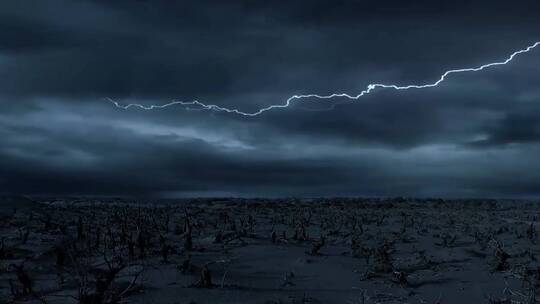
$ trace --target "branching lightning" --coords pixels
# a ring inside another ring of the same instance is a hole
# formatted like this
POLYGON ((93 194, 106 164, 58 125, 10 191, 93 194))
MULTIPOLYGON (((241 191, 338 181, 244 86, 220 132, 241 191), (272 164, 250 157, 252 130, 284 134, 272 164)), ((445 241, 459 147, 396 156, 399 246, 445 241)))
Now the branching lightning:
POLYGON ((252 117, 260 115, 267 111, 289 107, 294 101, 304 99, 312 98, 321 99, 344 98, 352 100, 357 100, 362 97, 371 93, 378 88, 399 90, 420 89, 435 87, 445 81, 448 76, 452 74, 483 71, 482 70, 497 66, 505 65, 509 63, 518 55, 529 52, 540 45, 540 41, 520 50, 516 51, 502 61, 485 64, 477 67, 449 70, 443 73, 438 80, 432 83, 422 84, 413 84, 402 86, 394 84, 385 84, 375 83, 367 85, 366 89, 356 95, 352 95, 345 93, 335 93, 328 95, 309 94, 301 95, 296 95, 290 96, 283 104, 276 104, 261 108, 253 112, 245 112, 235 108, 222 107, 214 104, 206 104, 197 100, 189 101, 173 101, 169 103, 160 105, 151 105, 147 106, 133 103, 132 104, 122 105, 110 98, 105 98, 117 107, 126 110, 130 108, 138 108, 144 110, 148 110, 161 109, 177 105, 187 106, 185 107, 195 106, 200 109, 213 111, 224 112, 252 117))

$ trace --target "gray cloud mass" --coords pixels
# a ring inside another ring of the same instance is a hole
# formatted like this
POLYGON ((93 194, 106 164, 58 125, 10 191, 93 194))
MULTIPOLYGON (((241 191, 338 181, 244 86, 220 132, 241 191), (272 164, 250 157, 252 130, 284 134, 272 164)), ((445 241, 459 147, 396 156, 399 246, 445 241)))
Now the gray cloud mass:
POLYGON ((33 1, 2 1, 0 9, 0 193, 67 195, 134 195, 167 196, 217 195, 246 196, 361 196, 534 197, 540 195, 540 49, 521 55, 508 65, 476 73, 453 75, 437 88, 403 91, 380 90, 354 102, 337 98, 331 101, 307 100, 255 117, 250 117, 175 107, 150 111, 118 109, 103 98, 109 97, 122 103, 161 104, 176 100, 194 100, 250 111, 285 101, 292 94, 345 92, 356 94, 372 82, 406 84, 432 82, 447 69, 469 67, 503 59, 510 53, 540 40, 539 1, 355 1, 351 0, 266 2, 262 1, 33 1))

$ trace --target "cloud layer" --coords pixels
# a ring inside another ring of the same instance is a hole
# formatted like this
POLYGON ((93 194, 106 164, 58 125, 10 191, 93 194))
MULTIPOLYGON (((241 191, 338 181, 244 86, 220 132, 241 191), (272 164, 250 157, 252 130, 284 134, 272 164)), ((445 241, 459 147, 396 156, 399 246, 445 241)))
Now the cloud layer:
POLYGON ((194 99, 247 111, 282 102, 292 94, 346 92, 356 94, 372 82, 405 84, 431 82, 447 69, 475 66, 505 58, 510 52, 540 40, 540 28, 536 17, 540 4, 535 1, 513 1, 511 8, 506 1, 455 1, 444 3, 427 1, 289 1, 275 5, 243 1, 64 1, 0 3, 0 181, 0 192, 41 194, 136 195, 188 196, 207 195, 281 196, 383 195, 527 197, 540 195, 540 102, 540 50, 518 57, 511 64, 478 73, 454 75, 438 88, 409 91, 379 91, 355 102, 337 99, 330 102, 304 100, 285 110, 276 110, 253 118, 179 108, 150 111, 117 109, 102 98, 109 97, 124 103, 160 104, 179 99, 188 101, 194 99), (342 103, 329 112, 332 103, 342 103))

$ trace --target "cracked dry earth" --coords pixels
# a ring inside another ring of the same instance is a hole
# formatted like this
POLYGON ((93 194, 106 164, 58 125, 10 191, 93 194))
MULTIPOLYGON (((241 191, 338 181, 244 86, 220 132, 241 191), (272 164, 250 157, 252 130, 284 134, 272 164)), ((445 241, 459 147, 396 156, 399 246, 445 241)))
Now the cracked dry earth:
POLYGON ((537 287, 540 283, 540 249, 537 244, 537 225, 540 203, 529 201, 399 199, 324 199, 308 200, 286 199, 277 200, 251 199, 199 199, 177 202, 137 203, 126 200, 108 200, 72 199, 28 201, 2 204, 0 227, 0 303, 187 303, 450 303, 536 303, 537 287))

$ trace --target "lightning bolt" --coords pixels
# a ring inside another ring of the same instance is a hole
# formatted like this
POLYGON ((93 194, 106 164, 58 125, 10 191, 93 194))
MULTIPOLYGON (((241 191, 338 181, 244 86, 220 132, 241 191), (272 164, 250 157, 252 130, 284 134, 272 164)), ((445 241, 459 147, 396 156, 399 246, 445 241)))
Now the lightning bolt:
POLYGON ((485 64, 477 67, 448 70, 441 75, 438 80, 432 83, 420 84, 413 84, 402 86, 394 84, 385 84, 375 83, 367 85, 366 89, 356 95, 352 95, 345 93, 335 93, 327 95, 310 94, 298 95, 292 95, 281 104, 276 104, 261 108, 253 112, 245 112, 235 108, 222 107, 214 104, 207 104, 197 100, 189 101, 174 101, 160 105, 152 105, 146 106, 141 104, 131 103, 124 106, 110 98, 105 98, 118 108, 126 110, 130 108, 138 108, 144 110, 148 110, 161 109, 177 105, 188 106, 186 107, 195 106, 200 108, 198 109, 230 113, 252 117, 257 116, 274 109, 280 109, 289 107, 294 101, 312 98, 321 99, 344 98, 352 100, 357 100, 364 96, 369 94, 378 89, 410 90, 411 89, 422 89, 435 87, 445 81, 447 77, 453 74, 473 72, 477 72, 494 67, 508 64, 518 55, 529 52, 540 45, 540 41, 514 52, 502 61, 485 64))

